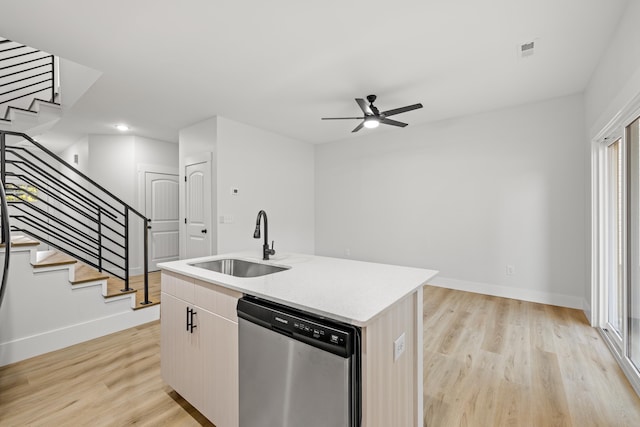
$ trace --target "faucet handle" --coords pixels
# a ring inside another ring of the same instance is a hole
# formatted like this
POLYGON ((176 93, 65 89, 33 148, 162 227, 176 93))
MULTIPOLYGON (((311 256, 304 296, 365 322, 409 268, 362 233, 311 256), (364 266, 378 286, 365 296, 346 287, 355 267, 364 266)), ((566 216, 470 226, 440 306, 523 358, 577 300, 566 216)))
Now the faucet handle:
POLYGON ((269 249, 269 254, 272 255, 273 255, 277 252, 274 249, 274 242, 272 239, 271 249, 269 249))

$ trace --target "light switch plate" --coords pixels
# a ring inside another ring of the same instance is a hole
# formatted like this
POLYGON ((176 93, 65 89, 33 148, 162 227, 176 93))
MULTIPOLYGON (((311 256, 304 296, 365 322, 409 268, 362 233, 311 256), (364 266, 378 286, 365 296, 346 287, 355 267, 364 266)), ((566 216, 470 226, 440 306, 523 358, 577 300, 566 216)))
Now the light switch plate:
POLYGON ((223 215, 219 217, 219 223, 222 224, 230 224, 234 223, 234 217, 232 216, 223 215))

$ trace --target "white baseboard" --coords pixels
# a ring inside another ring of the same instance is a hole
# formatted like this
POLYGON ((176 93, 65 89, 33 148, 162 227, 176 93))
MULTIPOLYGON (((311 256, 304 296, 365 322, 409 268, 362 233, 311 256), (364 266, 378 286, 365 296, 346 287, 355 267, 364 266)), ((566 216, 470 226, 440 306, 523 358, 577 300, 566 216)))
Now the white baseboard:
POLYGON ((6 365, 96 338, 146 323, 160 319, 160 305, 150 307, 138 310, 132 310, 101 318, 38 334, 8 342, 0 343, 0 366, 6 365))
POLYGON ((585 310, 584 302, 584 298, 580 297, 551 293, 491 284, 439 277, 433 278, 428 284, 440 287, 488 295, 539 303, 565 307, 585 310))

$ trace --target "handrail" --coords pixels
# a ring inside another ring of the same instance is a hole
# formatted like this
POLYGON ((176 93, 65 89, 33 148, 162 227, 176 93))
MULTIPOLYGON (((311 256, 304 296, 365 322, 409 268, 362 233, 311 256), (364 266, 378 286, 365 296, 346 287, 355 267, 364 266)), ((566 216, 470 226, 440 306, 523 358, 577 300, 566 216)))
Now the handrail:
POLYGON ((3 268, 3 274, 0 280, 0 307, 1 307, 4 297, 6 289, 9 270, 11 247, 9 215, 5 191, 3 182, 0 182, 0 213, 2 217, 1 230, 1 241, 5 246, 5 250, 3 268))
POLYGON ((13 207, 15 214, 9 215, 18 223, 11 226, 11 230, 25 233, 100 270, 122 279, 125 283, 124 291, 129 292, 129 271, 131 255, 129 244, 130 230, 130 214, 141 222, 143 243, 144 295, 144 304, 149 304, 148 281, 148 236, 147 219, 144 215, 32 138, 22 132, 0 131, 0 179, 7 189, 11 188, 9 205, 13 207), (9 136, 28 142, 29 148, 8 143, 9 136), (39 194, 29 193, 27 185, 35 188, 39 194))
MULTIPOLYGON (((4 80, 0 87, 10 86, 11 90, 0 93, 0 105, 8 104, 17 100, 30 97, 34 98, 40 93, 50 91, 48 102, 56 103, 56 60, 55 56, 19 43, 18 45, 0 50, 0 79, 4 80), (9 94, 18 92, 20 95, 8 99, 3 97, 9 94), (46 71, 32 74, 32 71, 45 67, 46 71), (28 64, 39 64, 34 66, 28 64), (37 86, 37 90, 32 89, 37 86), (39 81, 35 82, 39 77, 39 81)), ((7 119, 11 106, 10 104, 4 113, 4 118, 7 119)), ((3 39, 0 43, 14 43, 10 40, 3 39)))
POLYGON ((80 171, 76 169, 67 162, 48 149, 43 146, 24 133, 8 131, 3 131, 1 132, 7 135, 11 135, 23 138, 48 155, 55 158, 58 162, 80 177, 87 181, 98 189, 124 206, 128 207, 131 212, 143 219, 147 219, 145 216, 109 191, 80 171))
MULTIPOLYGON (((24 174, 29 175, 36 181, 49 180, 55 179, 53 175, 37 165, 32 161, 27 159, 11 149, 12 147, 7 147, 7 152, 12 154, 20 160, 7 160, 7 162, 15 166, 15 168, 22 172, 23 174, 13 173, 16 177, 20 177, 24 174), (39 177, 35 177, 37 173, 39 177)), ((73 197, 83 201, 83 206, 87 206, 96 210, 100 209, 100 205, 96 201, 76 190, 65 185, 61 182, 60 184, 56 183, 56 190, 68 197, 73 197)), ((116 211, 114 212, 109 212, 109 216, 113 219, 116 219, 119 214, 123 213, 116 211)), ((73 185, 73 181, 69 179, 67 183, 73 185)), ((107 203, 99 198, 95 198, 100 202, 107 203)), ((42 161, 38 157, 37 161, 42 161)))

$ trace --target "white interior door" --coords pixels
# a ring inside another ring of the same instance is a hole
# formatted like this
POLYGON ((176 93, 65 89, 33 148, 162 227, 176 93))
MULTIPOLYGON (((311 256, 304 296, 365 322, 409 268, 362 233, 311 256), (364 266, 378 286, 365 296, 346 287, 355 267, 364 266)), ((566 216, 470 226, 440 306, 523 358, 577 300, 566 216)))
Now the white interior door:
POLYGON ((211 255, 211 237, 212 233, 211 226, 211 162, 207 160, 197 162, 189 163, 185 166, 186 190, 185 212, 186 236, 185 255, 187 259, 211 255))
POLYGON ((179 259, 179 182, 178 175, 149 172, 145 172, 145 216, 150 219, 149 226, 149 271, 158 270, 157 263, 179 259))

